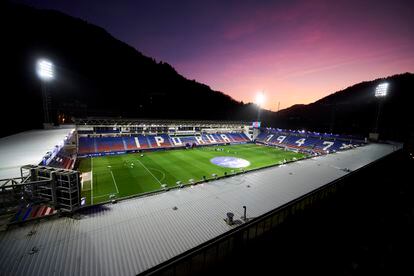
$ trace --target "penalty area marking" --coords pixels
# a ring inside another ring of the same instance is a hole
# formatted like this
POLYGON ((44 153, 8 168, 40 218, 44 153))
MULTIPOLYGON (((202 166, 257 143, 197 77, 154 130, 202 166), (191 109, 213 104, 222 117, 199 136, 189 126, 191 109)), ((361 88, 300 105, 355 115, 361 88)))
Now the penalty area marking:
POLYGON ((152 173, 141 161, 137 159, 138 162, 146 169, 157 182, 161 185, 163 184, 161 183, 160 180, 157 179, 152 173))
POLYGON ((117 193, 119 193, 118 187, 115 180, 112 170, 110 170, 110 172, 112 176, 113 181, 115 185, 117 193))
POLYGON ((148 169, 156 171, 162 174, 162 178, 158 180, 160 181, 160 182, 164 180, 165 178, 165 173, 163 171, 150 167, 148 167, 148 169))
POLYGON ((112 195, 112 193, 108 193, 110 194, 106 194, 97 196, 94 197, 97 198, 104 197, 112 195))

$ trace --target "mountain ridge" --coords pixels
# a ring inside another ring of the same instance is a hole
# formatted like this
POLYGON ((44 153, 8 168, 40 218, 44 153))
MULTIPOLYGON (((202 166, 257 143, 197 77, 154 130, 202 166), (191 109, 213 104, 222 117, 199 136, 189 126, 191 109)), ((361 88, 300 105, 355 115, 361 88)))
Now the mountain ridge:
POLYGON ((414 128, 413 123, 409 120, 410 116, 414 116, 413 111, 408 105, 414 101, 414 96, 412 92, 414 89, 414 74, 407 72, 406 73, 398 74, 383 78, 379 78, 369 81, 358 83, 331 94, 312 103, 304 105, 296 105, 278 112, 277 116, 279 126, 293 128, 302 128, 320 131, 328 131, 336 133, 354 133, 366 136, 369 132, 373 132, 378 114, 379 100, 382 106, 379 120, 380 126, 380 132, 384 133, 385 137, 402 140, 414 128), (390 83, 387 96, 383 99, 377 99, 375 96, 375 90, 376 86, 384 82, 390 83))

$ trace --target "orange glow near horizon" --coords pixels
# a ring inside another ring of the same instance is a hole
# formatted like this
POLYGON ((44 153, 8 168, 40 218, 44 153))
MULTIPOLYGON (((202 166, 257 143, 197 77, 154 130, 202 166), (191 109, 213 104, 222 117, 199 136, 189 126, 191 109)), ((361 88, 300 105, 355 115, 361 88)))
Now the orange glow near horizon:
POLYGON ((280 101, 280 110, 296 104, 306 104, 311 103, 330 94, 346 88, 360 82, 372 80, 396 74, 414 71, 414 54, 410 54, 407 46, 396 49, 388 49, 383 51, 371 50, 372 45, 367 47, 369 49, 360 48, 351 53, 346 53, 347 49, 323 50, 324 41, 317 45, 313 46, 321 50, 309 56, 305 55, 306 49, 299 49, 288 51, 281 56, 275 51, 269 50, 269 53, 259 53, 255 56, 251 55, 248 59, 238 58, 239 63, 232 63, 220 69, 210 67, 209 64, 217 64, 214 62, 208 63, 200 59, 201 66, 195 65, 199 63, 191 63, 191 65, 179 64, 179 71, 188 77, 210 85, 212 89, 224 92, 237 100, 245 102, 254 102, 258 91, 265 91, 266 99, 263 108, 276 111, 280 101))
POLYGON ((207 50, 203 49, 189 59, 185 58, 172 63, 182 75, 209 85, 212 89, 224 92, 237 100, 245 102, 254 102, 257 91, 266 91, 266 100, 264 108, 276 111, 280 101, 280 110, 296 104, 307 104, 360 82, 407 72, 414 72, 414 36, 410 26, 414 25, 414 21, 408 9, 398 5, 384 4, 368 16, 365 9, 374 3, 367 3, 350 6, 346 2, 337 4, 327 1, 317 1, 310 3, 300 0, 298 4, 282 10, 275 8, 258 9, 242 19, 226 25, 215 35, 212 43, 207 50))

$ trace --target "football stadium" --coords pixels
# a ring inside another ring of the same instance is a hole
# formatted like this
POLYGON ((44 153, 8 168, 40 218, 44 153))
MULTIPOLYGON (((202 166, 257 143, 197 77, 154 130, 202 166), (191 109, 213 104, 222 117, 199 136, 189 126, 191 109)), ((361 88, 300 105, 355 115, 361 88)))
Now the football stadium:
MULTIPOLYGON (((295 151, 260 144, 266 140, 271 141, 272 136, 260 136, 257 144, 253 143, 248 132, 250 127, 242 125, 234 127, 230 125, 223 127, 219 122, 206 128, 189 123, 185 126, 177 127, 160 122, 161 127, 138 127, 143 134, 131 134, 131 127, 125 133, 125 128, 109 126, 103 129, 98 127, 91 129, 77 131, 79 139, 79 169, 82 174, 82 195, 88 204, 104 202, 111 199, 120 198, 190 185, 265 167, 282 164, 304 158, 310 155, 304 149, 295 151), (160 131, 167 128, 170 132, 164 133, 160 131)), ((292 147, 297 142, 292 140, 292 147)))
POLYGON ((97 118, 81 118, 75 120, 75 124, 55 129, 24 132, 4 138, 0 142, 3 151, 1 156, 1 224, 3 230, 12 229, 0 233, 2 243, 1 254, 2 270, 9 274, 27 274, 46 275, 58 270, 65 276, 77 273, 94 275, 109 274, 149 274, 168 273, 184 263, 193 265, 185 271, 196 272, 194 264, 208 265, 211 255, 217 260, 238 247, 235 239, 250 240, 280 224, 289 217, 335 192, 341 180, 401 149, 401 145, 394 143, 373 143, 362 137, 349 136, 298 130, 259 127, 259 122, 153 120, 97 118), (98 267, 81 266, 76 260, 76 267, 66 266, 67 259, 79 255, 103 264, 98 267), (125 264, 121 267, 113 266, 120 262, 112 259, 105 248, 116 249, 125 264), (53 258, 53 267, 36 266, 34 259, 53 258), (14 165, 10 165, 11 156, 18 156, 14 165), (79 243, 85 243, 86 248, 79 252, 79 243), (202 261, 196 258, 200 253, 206 256, 202 261), (65 241, 56 233, 65 233, 65 241), (145 248, 145 254, 140 253, 141 248, 145 248), (23 253, 24 258, 15 259, 23 253))
MULTIPOLYGON (((132 125, 133 121, 123 126, 113 122, 105 126, 100 121, 98 125, 92 125, 89 120, 88 127, 78 127, 77 131, 78 141, 78 157, 79 169, 82 174, 82 196, 87 204, 91 204, 164 190, 190 185, 265 167, 279 165, 320 154, 325 154, 359 146, 365 144, 362 140, 331 136, 279 130, 267 130, 253 136, 253 128, 247 124, 212 122, 207 126, 193 122, 174 122, 168 123, 160 121, 155 124, 148 122, 132 125)), ((62 166, 71 166, 70 162, 62 166)))
POLYGON ((412 28, 414 1, 387 1, 353 1, 313 3, 306 1, 131 1, 121 4, 116 1, 59 1, 8 0, 0 2, 4 45, 0 139, 0 275, 48 276, 180 275, 414 275, 410 252, 414 249, 414 187, 411 180, 414 161, 414 125, 411 104, 414 100, 414 39, 412 28))

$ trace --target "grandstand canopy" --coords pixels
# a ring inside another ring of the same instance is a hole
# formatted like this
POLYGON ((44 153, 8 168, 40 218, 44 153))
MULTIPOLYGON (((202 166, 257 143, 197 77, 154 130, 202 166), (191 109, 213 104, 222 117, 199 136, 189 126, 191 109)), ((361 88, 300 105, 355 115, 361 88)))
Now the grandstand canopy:
POLYGON ((162 126, 165 125, 173 125, 171 124, 180 125, 198 125, 202 126, 221 125, 251 125, 251 122, 239 121, 224 121, 202 120, 180 120, 158 119, 150 119, 118 118, 92 117, 88 117, 86 118, 75 118, 75 124, 78 126, 86 125, 101 126, 116 126, 114 125, 123 126, 131 126, 154 125, 162 126))
POLYGON ((74 126, 69 126, 64 128, 44 130, 34 130, 23 132, 6 137, 0 138, 0 179, 11 178, 20 176, 20 166, 31 164, 36 165, 40 163, 47 152, 52 150, 57 145, 61 143, 72 130, 74 126))

